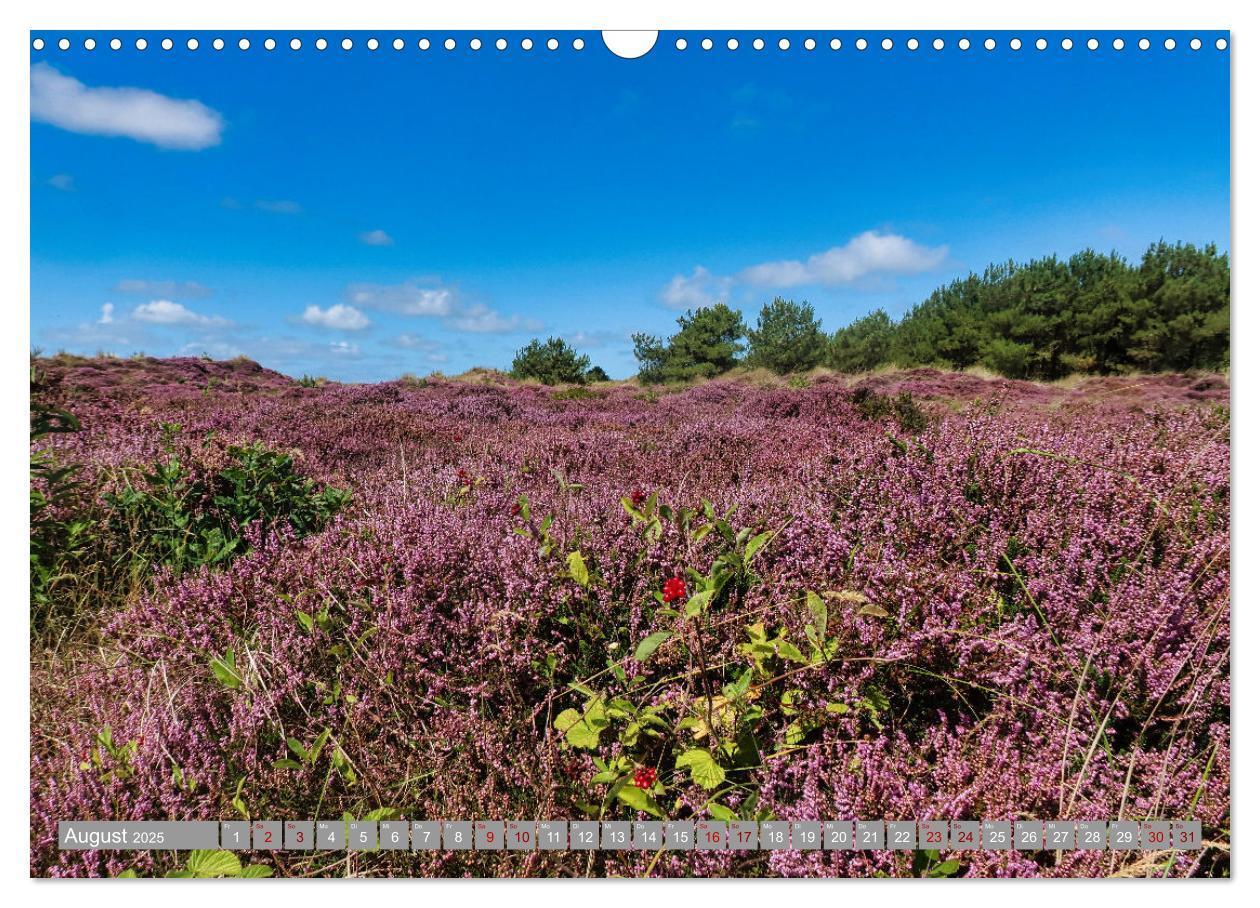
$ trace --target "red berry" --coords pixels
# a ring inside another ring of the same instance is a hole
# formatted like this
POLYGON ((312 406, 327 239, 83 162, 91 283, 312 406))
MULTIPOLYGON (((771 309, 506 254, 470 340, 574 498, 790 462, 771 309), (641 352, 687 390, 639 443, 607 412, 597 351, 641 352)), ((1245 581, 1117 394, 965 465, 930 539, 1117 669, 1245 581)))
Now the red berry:
POLYGON ((656 780, 656 770, 652 767, 642 767, 635 771, 633 779, 633 784, 638 788, 645 790, 652 788, 656 780))
POLYGON ((667 604, 683 598, 687 595, 686 585, 682 579, 678 577, 673 577, 666 581, 663 588, 662 598, 667 604))

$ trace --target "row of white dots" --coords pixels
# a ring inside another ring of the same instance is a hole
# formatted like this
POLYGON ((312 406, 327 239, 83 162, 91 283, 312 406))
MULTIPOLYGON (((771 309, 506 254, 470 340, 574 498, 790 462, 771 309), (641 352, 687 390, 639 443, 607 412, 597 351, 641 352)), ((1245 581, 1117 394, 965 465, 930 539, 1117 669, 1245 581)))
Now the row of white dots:
MULTIPOLYGON (((896 45, 892 38, 885 37, 878 44, 884 51, 891 51, 896 45)), ((906 50, 915 51, 921 47, 919 39, 911 37, 905 41, 906 50)), ((473 51, 482 50, 483 44, 481 38, 471 38, 466 46, 473 51)), ((712 38, 705 37, 699 43, 701 50, 710 51, 716 46, 712 38)), ((209 45, 217 52, 228 46, 223 38, 214 38, 209 45)), ((1084 42, 1089 51, 1097 51, 1101 45, 1099 39, 1092 37, 1084 42)), ((958 50, 967 51, 973 46, 971 40, 964 37, 957 40, 958 50)), ((271 52, 278 47, 276 39, 267 37, 262 43, 264 49, 271 52)), ((416 45, 421 51, 428 51, 433 45, 429 38, 420 38, 416 45)), ((866 38, 857 38, 853 45, 859 51, 866 51, 870 45, 866 38)), ((322 51, 330 46, 329 40, 321 37, 313 42, 315 49, 322 51)), ((985 50, 992 51, 999 45, 995 38, 985 38, 982 45, 985 50)), ((70 50, 72 44, 69 38, 60 38, 55 45, 62 51, 70 50)), ((758 36, 750 42, 753 49, 759 51, 767 46, 766 41, 758 36)), ((819 43, 812 37, 801 42, 805 50, 814 51, 819 43)), ((83 48, 89 51, 97 49, 97 40, 89 37, 83 40, 83 48)), ((1149 50, 1153 43, 1144 36, 1137 41, 1137 47, 1143 51, 1149 50)), ((303 41, 295 36, 287 43, 291 50, 302 50, 303 41)), ((168 52, 174 48, 175 43, 170 37, 160 40, 160 47, 168 52)), ((459 47, 455 38, 446 38, 442 45, 449 52, 459 47)), ((504 38, 498 38, 493 44, 498 51, 508 50, 509 42, 504 38)), ((547 49, 554 51, 560 48, 560 41, 553 37, 544 42, 547 49)), ((534 41, 527 37, 520 40, 520 49, 528 51, 534 48, 534 41)), ((376 51, 382 43, 376 38, 369 38, 365 43, 368 50, 376 51)), ((1196 36, 1189 41, 1190 50, 1197 51, 1203 47, 1203 41, 1196 36)), ((249 50, 252 44, 248 38, 241 38, 235 43, 241 51, 249 50)), ((390 45, 397 51, 405 50, 406 42, 401 38, 394 38, 390 45)), ((788 38, 780 38, 776 46, 782 51, 790 50, 792 43, 788 38)), ((1009 40, 1010 49, 1017 52, 1023 48, 1022 40, 1016 37, 1009 40)), ((136 38, 134 47, 138 50, 146 50, 150 44, 146 38, 136 38)), ((1072 38, 1062 38, 1059 46, 1067 52, 1075 46, 1072 38)), ((1037 38, 1033 44, 1041 52, 1050 46, 1046 38, 1037 38)), ((843 46, 840 38, 831 38, 828 45, 832 51, 839 51, 843 46)), ((943 51, 946 41, 939 37, 930 42, 935 51, 943 51)), ((36 37, 32 42, 33 50, 42 51, 46 46, 44 39, 36 37)), ((107 43, 110 49, 117 51, 123 47, 122 39, 114 38, 107 43)), ((732 37, 725 44, 730 51, 739 50, 740 40, 732 37)), ((1126 47, 1124 39, 1117 37, 1110 44, 1118 52, 1126 47)), ((187 50, 197 50, 201 46, 197 38, 187 38, 187 50)), ((1164 49, 1171 51, 1177 48, 1177 41, 1170 37, 1163 42, 1164 49)), ((345 52, 353 49, 354 41, 347 37, 339 42, 345 52)), ((681 37, 674 42, 676 49, 682 51, 688 48, 688 40, 681 37)), ((580 51, 586 46, 581 37, 572 39, 573 50, 580 51)), ((1227 40, 1222 37, 1215 40, 1215 47, 1223 52, 1228 46, 1227 40)))
MULTIPOLYGON (((266 51, 273 51, 279 46, 275 38, 265 38, 261 44, 266 51)), ((313 42, 314 47, 321 51, 327 50, 331 43, 327 39, 320 37, 313 42)), ((214 38, 209 45, 216 51, 223 51, 227 45, 223 38, 214 38)), ((481 50, 484 44, 480 38, 471 38, 466 45, 474 51, 481 50)), ((376 38, 368 38, 365 43, 367 49, 374 51, 381 47, 381 42, 376 38)), ((420 38, 416 46, 424 52, 434 45, 429 38, 420 38)), ((62 51, 69 50, 73 43, 67 38, 60 38, 55 45, 62 51)), ((235 45, 244 52, 252 47, 250 39, 241 37, 235 45)), ((395 51, 405 50, 406 42, 401 38, 394 38, 390 44, 395 51)), ((304 44, 300 38, 294 37, 287 43, 291 50, 301 50, 304 44)), ((167 51, 174 49, 175 43, 170 37, 160 40, 160 48, 167 51)), ((83 49, 91 51, 98 46, 96 39, 90 37, 83 40, 83 49)), ((197 51, 201 46, 198 38, 189 38, 186 42, 187 50, 197 51)), ((448 51, 456 50, 458 43, 454 38, 447 38, 441 45, 448 51)), ((143 51, 148 49, 149 41, 142 37, 135 40, 134 45, 137 50, 143 51)), ((554 51, 560 48, 560 41, 553 37, 544 42, 547 49, 554 51)), ((35 38, 32 42, 33 50, 43 51, 47 45, 43 38, 35 38)), ((499 37, 493 44, 498 51, 508 50, 508 40, 499 37)), ((123 42, 118 37, 107 42, 111 50, 122 50, 123 42)), ((534 41, 530 38, 523 38, 520 42, 521 50, 533 50, 534 41)), ((584 50, 585 42, 581 37, 572 39, 572 48, 577 51, 584 50)), ((341 48, 346 51, 354 49, 354 41, 347 37, 340 41, 341 48)))
MULTIPOLYGON (((878 45, 885 51, 892 51, 897 44, 892 38, 884 37, 878 45)), ((911 37, 905 41, 905 48, 915 52, 922 46, 918 38, 911 37)), ((818 43, 813 37, 804 39, 802 45, 807 52, 817 49, 818 43)), ((968 51, 973 44, 969 38, 963 37, 957 41, 958 50, 968 51)), ((857 38, 853 46, 859 51, 866 51, 870 45, 866 38, 857 38)), ((939 37, 931 40, 931 48, 941 52, 946 46, 945 40, 939 37)), ((1035 39, 1034 45, 1038 51, 1045 51, 1049 46, 1048 40, 1043 37, 1035 39)), ((1092 37, 1086 40, 1085 45, 1091 51, 1098 50, 1102 43, 1096 38, 1092 37)), ((991 37, 983 41, 984 50, 993 51, 998 47, 998 41, 991 37)), ((781 51, 788 51, 793 43, 787 38, 780 38, 776 44, 781 51)), ((752 40, 751 45, 757 52, 766 48, 766 41, 759 37, 752 40)), ((832 37, 828 43, 831 50, 838 51, 843 47, 842 39, 832 37)), ((1017 37, 1009 39, 1010 50, 1019 51, 1023 46, 1023 41, 1017 37)), ((1137 41, 1138 48, 1144 51, 1149 50, 1153 43, 1144 36, 1137 41)), ((1189 41, 1189 47, 1196 52, 1203 47, 1203 41, 1196 36, 1189 41)), ((711 51, 716 43, 707 37, 700 41, 701 50, 711 51)), ((1117 37, 1110 43, 1115 51, 1123 50, 1126 45, 1124 39, 1117 37)), ((1066 51, 1073 49, 1075 45, 1072 39, 1064 37, 1059 46, 1066 51)), ((725 44, 730 51, 739 50, 740 41, 732 37, 725 44)), ((1171 37, 1162 42, 1165 49, 1171 51, 1177 47, 1177 41, 1171 37)), ((679 50, 687 50, 688 44, 687 39, 679 37, 674 46, 679 50)), ((1225 50, 1229 45, 1224 37, 1216 39, 1215 45, 1218 50, 1225 50)))

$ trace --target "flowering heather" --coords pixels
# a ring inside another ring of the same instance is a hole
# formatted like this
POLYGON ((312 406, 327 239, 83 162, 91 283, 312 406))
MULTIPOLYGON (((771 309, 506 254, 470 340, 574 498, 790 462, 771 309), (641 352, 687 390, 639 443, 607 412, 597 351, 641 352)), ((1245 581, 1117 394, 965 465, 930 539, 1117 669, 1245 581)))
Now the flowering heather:
MULTIPOLYGON (((1228 386, 1217 377, 1149 376, 1042 385, 923 370, 872 376, 859 383, 882 395, 907 391, 928 416, 919 434, 855 407, 850 383, 824 376, 803 389, 716 381, 668 394, 623 385, 561 400, 554 390, 487 379, 305 387, 250 363, 44 359, 50 403, 76 414, 83 428, 47 440, 61 461, 82 464, 81 480, 104 496, 122 469, 159 461, 176 423, 188 457, 213 465, 232 444, 293 452, 303 476, 353 495, 327 527, 300 538, 285 526, 251 530, 248 549, 223 564, 180 573, 160 569, 125 599, 96 601, 96 630, 79 645, 32 653, 32 874, 70 876, 164 872, 174 866, 166 853, 58 852, 57 819, 299 819, 388 814, 409 819, 709 817, 796 819, 1200 819, 1208 847, 1200 852, 942 852, 963 876, 1221 875, 1228 872, 1230 768, 1228 386)), ((919 872, 910 852, 767 852, 593 852, 255 853, 278 875, 567 875, 908 876, 919 872)))

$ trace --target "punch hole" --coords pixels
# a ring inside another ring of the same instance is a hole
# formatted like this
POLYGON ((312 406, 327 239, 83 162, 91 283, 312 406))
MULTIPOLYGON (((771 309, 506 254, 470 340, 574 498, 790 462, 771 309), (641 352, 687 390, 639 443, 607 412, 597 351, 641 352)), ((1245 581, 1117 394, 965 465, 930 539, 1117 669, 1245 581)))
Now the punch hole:
POLYGON ((473 38, 470 42, 470 48, 474 51, 478 51, 482 48, 482 43, 481 39, 477 38, 473 38))
POLYGON ((397 37, 392 41, 392 46, 395 51, 401 51, 405 48, 405 43, 403 39, 397 37))
POLYGON ((932 45, 933 49, 939 52, 944 49, 945 43, 943 39, 939 37, 933 40, 932 45))
POLYGON ((1200 50, 1202 46, 1202 41, 1197 37, 1190 40, 1190 46, 1191 50, 1196 51, 1200 50))
POLYGON ((920 44, 917 38, 909 38, 906 44, 907 49, 911 51, 915 51, 919 48, 920 44))
POLYGON ((971 44, 969 39, 964 37, 959 39, 958 44, 958 48, 963 51, 969 50, 971 44))
POLYGON ((45 43, 43 39, 36 37, 32 42, 32 46, 34 50, 38 51, 42 51, 45 47, 45 43))
POLYGON ((755 51, 762 51, 765 47, 765 42, 763 38, 758 37, 753 40, 752 45, 755 51))
POLYGON ((867 50, 868 44, 867 39, 863 38, 858 38, 855 43, 856 50, 863 51, 867 50))
POLYGON ((688 45, 686 39, 681 37, 676 40, 675 44, 676 50, 682 51, 686 49, 688 45))
POLYGON ((1095 38, 1090 38, 1086 43, 1087 48, 1091 51, 1096 51, 1099 46, 1099 41, 1095 38))
POLYGON ((782 51, 786 51, 790 48, 791 44, 788 38, 781 38, 778 43, 778 48, 782 51))
POLYGON ((61 38, 58 43, 59 50, 65 51, 69 49, 70 45, 70 41, 66 38, 61 38))
POLYGON ((704 38, 701 42, 701 47, 704 51, 708 51, 712 49, 713 45, 713 41, 709 38, 704 38))
POLYGON ((86 51, 91 51, 95 50, 96 46, 96 39, 90 37, 85 40, 83 45, 86 51))
POLYGON ((613 54, 624 59, 636 59, 644 56, 653 49, 657 41, 659 33, 655 31, 616 31, 608 30, 601 33, 605 45, 613 54))
POLYGON ((841 39, 837 37, 833 37, 830 42, 829 46, 833 51, 837 51, 841 49, 842 45, 841 39))
MULTIPOLYGON (((135 43, 136 50, 142 51, 146 50, 148 46, 147 40, 143 38, 138 38, 135 43)), ((249 42, 245 42, 247 47, 249 42)))
POLYGON ((881 46, 883 50, 888 51, 893 48, 893 42, 891 38, 884 38, 881 42, 881 46))
POLYGON ((1218 38, 1215 44, 1216 48, 1221 51, 1227 50, 1228 45, 1228 41, 1224 38, 1218 38))
MULTIPOLYGON (((548 39, 546 45, 549 51, 556 51, 559 47, 559 42, 555 37, 548 39)), ((476 40, 474 38, 474 43, 476 40)))
POLYGON ((803 45, 806 51, 811 51, 815 50, 816 46, 816 42, 814 38, 811 37, 804 40, 804 45, 803 45))
POLYGON ((161 46, 164 51, 169 51, 173 49, 174 43, 172 39, 168 37, 169 38, 164 38, 161 42, 161 46))
POLYGON ((217 51, 222 51, 225 46, 225 41, 221 38, 217 38, 213 40, 212 45, 213 49, 217 51))
POLYGON ((1064 38, 1061 42, 1061 46, 1064 51, 1069 51, 1074 47, 1072 39, 1068 38, 1064 38))

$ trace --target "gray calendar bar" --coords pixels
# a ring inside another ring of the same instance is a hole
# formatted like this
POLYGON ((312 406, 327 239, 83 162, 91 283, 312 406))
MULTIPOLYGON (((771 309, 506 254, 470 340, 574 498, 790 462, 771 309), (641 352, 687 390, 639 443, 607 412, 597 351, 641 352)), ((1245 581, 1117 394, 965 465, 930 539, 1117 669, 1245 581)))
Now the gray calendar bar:
POLYGON ((559 851, 728 850, 743 851, 806 850, 911 851, 1069 851, 1073 850, 1154 851, 1196 850, 1202 847, 1202 827, 1199 821, 1171 820, 1081 821, 1051 820, 743 820, 722 821, 711 819, 654 821, 602 820, 498 820, 455 821, 263 820, 248 821, 63 821, 58 824, 59 845, 62 850, 184 850, 221 849, 239 851, 559 851))

